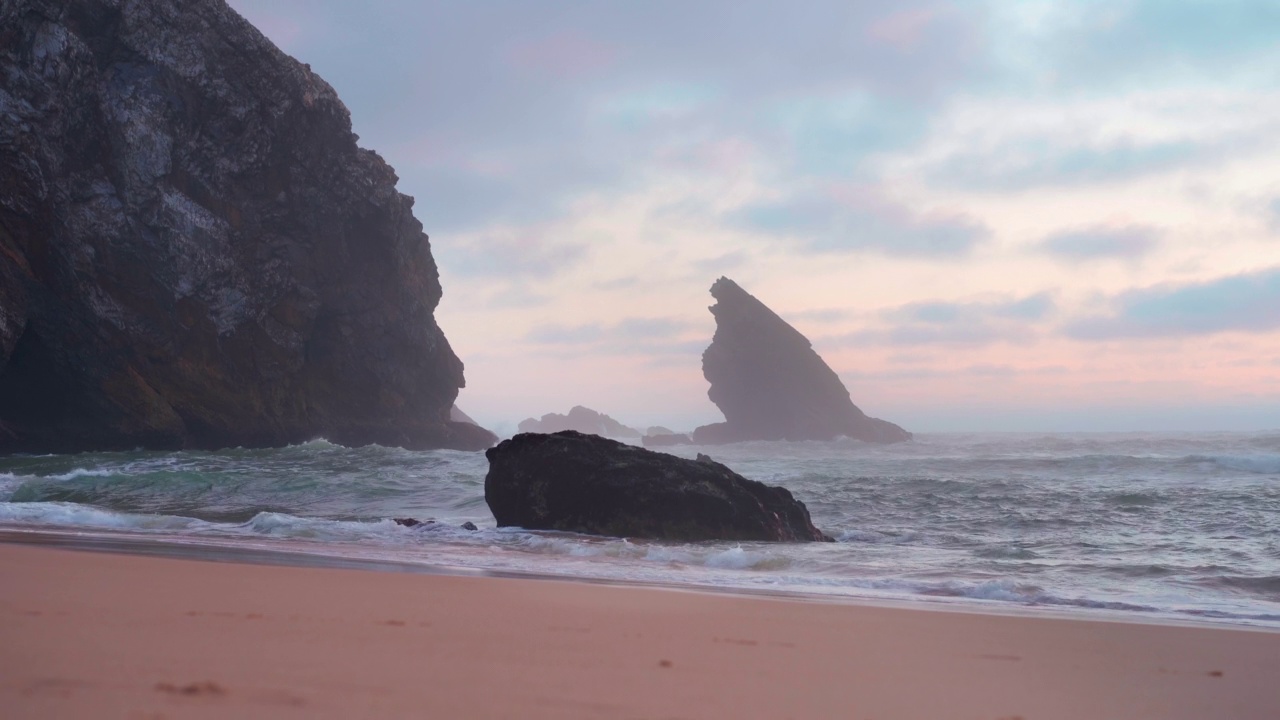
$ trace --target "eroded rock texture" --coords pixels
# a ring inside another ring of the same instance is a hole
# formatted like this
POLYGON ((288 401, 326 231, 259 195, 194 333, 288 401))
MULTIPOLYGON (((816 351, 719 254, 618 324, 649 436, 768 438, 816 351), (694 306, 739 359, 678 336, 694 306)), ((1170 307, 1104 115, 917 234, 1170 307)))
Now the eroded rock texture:
POLYGON ((688 460, 588 434, 566 431, 550 434, 521 433, 485 451, 491 465, 485 480, 485 498, 499 525, 615 536, 690 541, 708 540, 813 541, 831 540, 813 526, 807 508, 784 488, 768 486, 745 478, 711 459, 688 460))
POLYGON ((896 442, 909 440, 912 435, 893 423, 867 416, 854 404, 841 380, 812 348, 808 339, 729 278, 721 277, 710 290, 717 303, 710 308, 717 325, 712 342, 703 355, 703 372, 710 385, 708 395, 724 415, 727 421, 697 428, 691 436, 696 444, 714 444, 754 440, 828 440, 843 436, 874 442, 896 442))
POLYGON ((427 238, 411 211, 412 199, 395 192, 396 174, 375 152, 357 147, 347 111, 328 83, 282 52, 220 0, 5 0, 0 12, 0 452, 277 445, 322 436, 344 444, 380 443, 410 447, 482 448, 496 438, 476 426, 449 422, 449 410, 463 380, 463 367, 432 317, 442 292, 427 238))

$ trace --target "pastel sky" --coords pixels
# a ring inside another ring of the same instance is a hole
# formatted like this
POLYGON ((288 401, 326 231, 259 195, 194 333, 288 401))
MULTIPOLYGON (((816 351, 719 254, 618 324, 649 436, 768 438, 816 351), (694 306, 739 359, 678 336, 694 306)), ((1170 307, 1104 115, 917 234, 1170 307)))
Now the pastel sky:
POLYGON ((350 109, 356 133, 395 167, 432 242, 446 294, 436 316, 467 369, 459 405, 485 425, 509 433, 520 419, 583 404, 637 426, 658 423, 681 430, 721 418, 707 396, 699 359, 714 330, 708 288, 719 275, 729 275, 808 336, 865 411, 915 430, 1221 430, 1280 428, 1280 4, 1276 0, 764 1, 512 2, 501 0, 230 0, 262 32, 333 84, 350 109))

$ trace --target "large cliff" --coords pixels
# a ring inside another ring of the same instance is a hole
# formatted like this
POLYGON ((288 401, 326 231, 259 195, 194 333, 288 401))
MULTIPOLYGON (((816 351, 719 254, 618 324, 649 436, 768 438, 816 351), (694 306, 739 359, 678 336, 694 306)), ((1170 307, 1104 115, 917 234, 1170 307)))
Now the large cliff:
POLYGON ((695 443, 708 444, 754 440, 829 440, 842 435, 871 442, 895 442, 909 440, 912 435, 893 423, 869 417, 852 402, 848 391, 837 375, 812 348, 809 340, 765 305, 728 278, 719 278, 710 290, 717 303, 710 308, 717 323, 712 342, 703 355, 703 372, 710 385, 708 396, 720 409, 727 421, 697 428, 691 437, 695 443))
POLYGON ((4 0, 0 13, 0 452, 278 445, 322 436, 344 444, 378 443, 411 447, 483 448, 496 438, 474 425, 450 422, 449 410, 463 382, 463 367, 432 316, 442 293, 427 237, 411 211, 413 200, 396 192, 397 175, 375 152, 358 147, 347 110, 327 83, 276 47, 221 0, 4 0))

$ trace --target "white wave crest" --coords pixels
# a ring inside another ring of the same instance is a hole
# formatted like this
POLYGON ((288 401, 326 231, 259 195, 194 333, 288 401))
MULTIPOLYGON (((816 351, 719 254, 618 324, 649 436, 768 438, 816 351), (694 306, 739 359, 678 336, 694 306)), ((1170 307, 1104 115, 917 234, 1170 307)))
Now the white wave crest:
POLYGON ((726 548, 707 547, 631 541, 626 539, 580 536, 553 536, 521 532, 516 545, 524 549, 546 554, 582 558, 603 558, 638 561, 671 566, 684 566, 731 570, 774 570, 788 566, 791 561, 782 555, 737 546, 726 548))
POLYGON ((21 476, 8 473, 0 473, 0 501, 7 501, 11 498, 14 491, 32 477, 28 476, 21 476))
POLYGON ((329 540, 356 540, 370 538, 389 539, 402 528, 389 519, 373 521, 337 520, 318 518, 307 518, 281 513, 263 511, 238 527, 253 533, 275 537, 329 540))
POLYGON ((31 524, 129 530, 190 530, 209 524, 195 519, 173 516, 120 513, 79 504, 63 502, 24 502, 20 503, 2 502, 0 506, 0 523, 31 524))
POLYGON ((65 473, 40 476, 28 476, 26 480, 64 481, 68 481, 83 477, 108 477, 119 474, 120 470, 111 470, 99 468, 76 468, 65 473))
POLYGON ((1280 475, 1280 455, 1264 454, 1257 455, 1220 455, 1204 456, 1205 459, 1222 468, 1252 473, 1280 475))
POLYGON ((721 569, 736 569, 740 570, 753 569, 764 569, 771 566, 777 568, 777 559, 767 553, 749 551, 739 546, 705 556, 704 564, 709 567, 721 569))

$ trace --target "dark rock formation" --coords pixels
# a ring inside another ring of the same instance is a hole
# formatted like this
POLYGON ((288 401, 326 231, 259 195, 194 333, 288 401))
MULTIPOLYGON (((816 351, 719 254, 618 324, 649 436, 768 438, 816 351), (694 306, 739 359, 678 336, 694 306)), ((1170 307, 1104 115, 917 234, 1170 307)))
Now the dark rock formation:
POLYGON ((553 434, 520 434, 485 451, 491 465, 485 481, 485 498, 499 525, 606 535, 691 541, 706 540, 819 541, 831 540, 813 526, 807 509, 784 488, 772 487, 747 479, 709 458, 693 461, 578 432, 566 431, 553 434))
POLYGON ((463 367, 433 318, 442 290, 427 238, 411 211, 413 200, 395 191, 396 174, 375 152, 357 147, 347 110, 327 83, 279 50, 221 0, 65 0, 8 0, 0 5, 0 424, 0 452, 281 445, 322 436, 339 443, 480 449, 497 439, 474 425, 449 422, 450 407, 463 383, 463 367))
POLYGON ((543 415, 541 419, 528 418, 519 423, 518 428, 520 432, 551 433, 568 430, 608 437, 631 438, 640 438, 641 434, 638 430, 624 425, 609 416, 582 406, 575 406, 565 415, 554 413, 543 415))
POLYGON ((717 303, 710 308, 718 325, 711 344, 703 354, 703 373, 711 386, 707 395, 721 410, 727 421, 697 428, 691 438, 696 444, 714 444, 753 440, 828 440, 843 436, 874 442, 896 442, 909 440, 912 435, 893 423, 866 416, 852 401, 841 380, 812 348, 808 340, 765 305, 728 278, 721 277, 710 290, 717 303))

